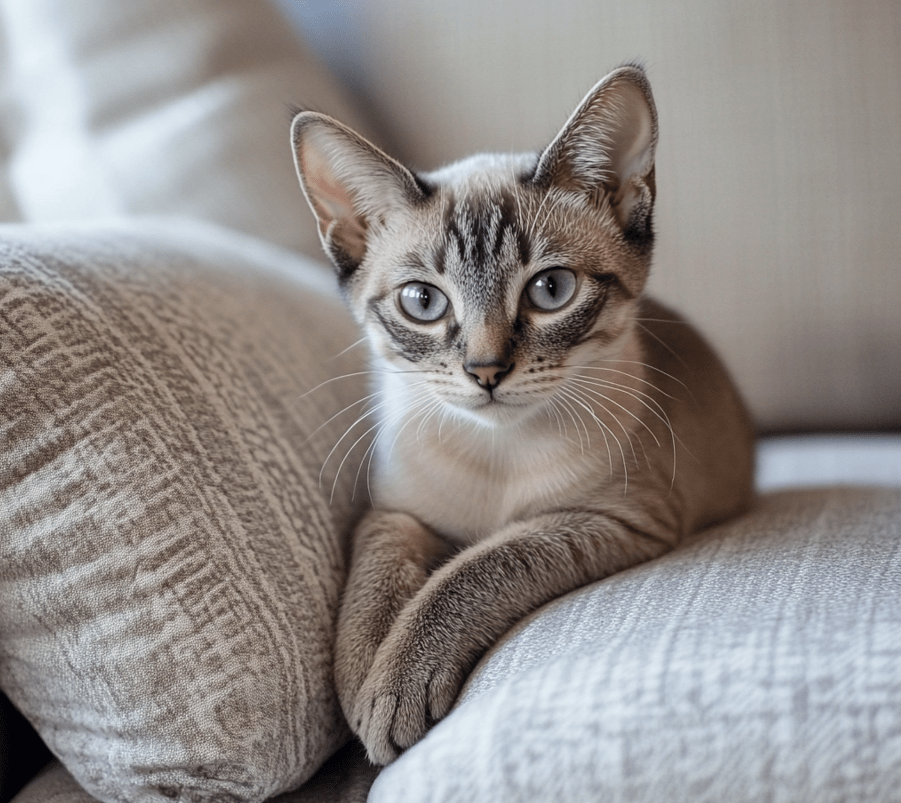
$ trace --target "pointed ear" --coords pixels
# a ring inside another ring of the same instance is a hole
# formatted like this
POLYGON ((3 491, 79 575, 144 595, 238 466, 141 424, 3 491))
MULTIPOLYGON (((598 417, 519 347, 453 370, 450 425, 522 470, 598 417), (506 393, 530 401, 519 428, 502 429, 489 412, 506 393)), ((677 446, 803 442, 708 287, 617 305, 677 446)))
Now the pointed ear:
POLYGON ((368 232, 371 226, 393 209, 420 203, 426 198, 426 188, 410 171, 351 129, 326 115, 303 110, 293 119, 292 129, 295 163, 302 189, 317 219, 322 245, 338 271, 340 279, 345 280, 356 270, 366 253, 368 232))
POLYGON ((640 241, 650 237, 650 218, 655 195, 654 158, 658 135, 656 110, 649 83, 642 68, 627 65, 611 73, 591 90, 554 140, 541 155, 533 181, 540 186, 556 186, 584 193, 597 202, 609 202, 626 236, 640 241))

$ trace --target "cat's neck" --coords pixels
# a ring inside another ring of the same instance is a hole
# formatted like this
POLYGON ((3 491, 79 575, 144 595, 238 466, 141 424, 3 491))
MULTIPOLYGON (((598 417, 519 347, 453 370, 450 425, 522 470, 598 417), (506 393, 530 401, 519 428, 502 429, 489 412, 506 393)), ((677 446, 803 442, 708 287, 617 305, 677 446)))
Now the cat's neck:
POLYGON ((556 504, 576 503, 594 495, 605 484, 621 497, 628 472, 637 470, 655 444, 648 434, 647 383, 639 349, 626 348, 618 361, 573 370, 586 377, 586 392, 561 404, 534 407, 522 414, 500 411, 479 416, 428 404, 414 405, 419 383, 416 373, 381 372, 381 425, 375 446, 371 486, 378 506, 411 511, 446 537, 461 543, 473 543, 533 509, 545 508, 553 499, 556 504))

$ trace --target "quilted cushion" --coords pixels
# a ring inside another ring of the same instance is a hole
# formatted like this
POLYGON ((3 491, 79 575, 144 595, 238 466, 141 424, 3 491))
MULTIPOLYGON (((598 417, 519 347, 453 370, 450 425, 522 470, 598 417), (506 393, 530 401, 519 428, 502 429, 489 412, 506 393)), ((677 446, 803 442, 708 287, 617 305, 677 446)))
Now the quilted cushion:
POLYGON ((347 443, 326 459, 348 422, 339 412, 362 397, 361 376, 326 382, 330 377, 360 370, 352 354, 336 357, 358 337, 320 266, 249 238, 199 224, 125 223, 100 226, 0 227, 0 672, 0 685, 80 783, 101 800, 259 800, 300 785, 347 737, 331 684, 331 642, 345 562, 344 533, 353 510, 354 452, 333 480, 347 443))
POLYGON ((675 552, 558 600, 517 626, 476 669, 453 713, 376 779, 369 803, 592 801, 599 803, 847 803, 895 803, 901 781, 901 490, 834 489, 767 495, 747 516, 701 534, 675 552))

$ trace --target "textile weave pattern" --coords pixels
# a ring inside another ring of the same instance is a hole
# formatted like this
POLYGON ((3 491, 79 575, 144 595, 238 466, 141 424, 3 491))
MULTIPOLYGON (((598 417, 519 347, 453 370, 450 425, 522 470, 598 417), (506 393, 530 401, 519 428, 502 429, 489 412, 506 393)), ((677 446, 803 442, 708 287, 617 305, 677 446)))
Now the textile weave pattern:
POLYGON ((115 225, 111 231, 6 229, 0 243, 0 684, 83 786, 103 800, 138 800, 194 794, 197 799, 259 800, 298 786, 339 746, 346 735, 330 683, 332 628, 344 571, 346 526, 354 471, 345 471, 330 508, 331 477, 319 478, 319 469, 339 430, 320 424, 359 396, 351 380, 304 394, 336 371, 335 356, 357 337, 332 296, 320 290, 319 268, 285 253, 288 270, 269 269, 242 245, 247 238, 213 230, 200 238, 161 226, 144 234, 115 225))
POLYGON ((372 788, 371 803, 436 803, 490 799, 499 803, 525 803, 533 800, 698 803, 845 803, 849 801, 896 803, 901 782, 901 495, 896 489, 834 488, 767 494, 744 516, 698 534, 672 553, 559 599, 513 628, 473 672, 453 714, 438 724, 422 744, 385 769, 372 788))

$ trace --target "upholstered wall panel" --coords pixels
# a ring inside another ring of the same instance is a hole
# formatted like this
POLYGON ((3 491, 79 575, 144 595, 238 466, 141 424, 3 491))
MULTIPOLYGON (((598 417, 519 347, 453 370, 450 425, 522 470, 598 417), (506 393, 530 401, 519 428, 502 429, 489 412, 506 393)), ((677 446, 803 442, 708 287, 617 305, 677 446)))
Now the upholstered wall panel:
POLYGON ((369 100, 400 156, 425 169, 477 150, 534 150, 548 141, 592 83, 623 60, 640 59, 647 66, 659 106, 661 134, 658 162, 658 251, 652 289, 694 318, 725 354, 763 429, 901 425, 901 317, 896 312, 901 299, 901 147, 901 5, 895 0, 760 0, 687 0, 675 4, 645 0, 557 0, 433 3, 410 0, 346 0, 337 4, 281 0, 316 35, 323 54, 369 100))

